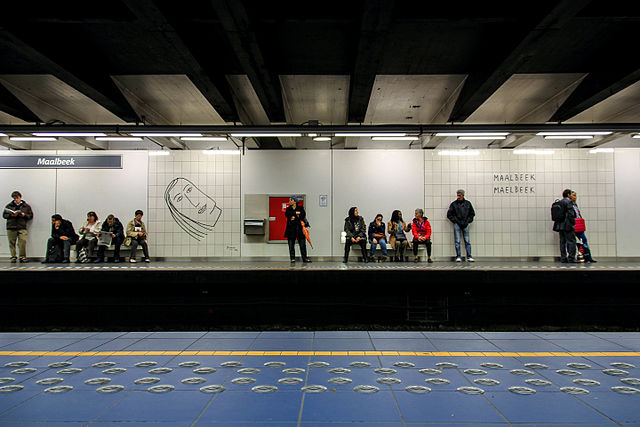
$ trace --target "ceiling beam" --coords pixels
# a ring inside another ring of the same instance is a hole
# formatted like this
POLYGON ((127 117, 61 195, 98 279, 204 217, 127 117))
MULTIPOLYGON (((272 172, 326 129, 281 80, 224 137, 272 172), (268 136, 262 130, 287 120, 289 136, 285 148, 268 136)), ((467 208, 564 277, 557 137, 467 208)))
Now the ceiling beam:
POLYGON ((553 45, 553 39, 559 36, 559 29, 585 7, 592 0, 562 0, 539 22, 529 32, 511 52, 493 69, 471 73, 466 80, 463 88, 450 115, 448 122, 463 122, 509 79, 513 75, 523 68, 527 63, 539 53, 553 45))
POLYGON ((509 135, 506 139, 497 144, 501 148, 515 148, 527 142, 535 137, 535 135, 509 135))
POLYGON ((349 85, 348 122, 353 123, 360 123, 364 122, 369 102, 381 59, 388 29, 391 21, 394 4, 394 0, 365 0, 360 29, 357 50, 349 85))
POLYGON ((0 29, 0 50, 10 53, 14 57, 30 63, 32 68, 44 71, 44 73, 53 75, 62 81, 94 101, 124 121, 134 123, 140 120, 108 75, 96 74, 94 64, 84 72, 76 69, 72 70, 58 62, 24 40, 6 27, 0 29))
POLYGON ((225 122, 234 122, 238 120, 238 115, 222 74, 216 77, 209 74, 196 58, 167 16, 159 8, 153 0, 124 0, 125 4, 149 32, 155 34, 163 43, 164 48, 171 47, 176 54, 176 60, 189 71, 186 74, 196 87, 225 122))
POLYGON ((424 149, 434 149, 440 145, 442 143, 443 143, 446 138, 446 137, 431 135, 425 135, 420 138, 421 143, 421 147, 424 149))
POLYGON ((590 73, 564 102, 549 121, 558 122, 564 122, 623 90, 640 80, 640 68, 637 63, 633 69, 625 68, 618 63, 616 66, 608 67, 607 71, 590 73))
POLYGON ((268 117, 271 122, 286 122, 280 82, 278 76, 270 68, 268 62, 261 49, 256 35, 252 29, 250 19, 241 0, 212 0, 211 4, 219 19, 235 54, 244 72, 248 77, 268 117))
POLYGON ((43 121, 30 110, 12 93, 7 89, 4 85, 0 84, 0 111, 1 111, 17 118, 23 121, 37 123, 41 122, 43 121))

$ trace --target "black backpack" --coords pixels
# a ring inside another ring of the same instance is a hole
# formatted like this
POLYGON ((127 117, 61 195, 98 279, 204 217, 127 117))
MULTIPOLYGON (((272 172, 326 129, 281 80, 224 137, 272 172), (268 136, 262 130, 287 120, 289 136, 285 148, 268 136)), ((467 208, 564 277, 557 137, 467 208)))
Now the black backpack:
POLYGON ((563 221, 565 218, 565 207, 564 203, 560 200, 555 200, 555 201, 551 206, 551 217, 552 221, 557 222, 563 221))

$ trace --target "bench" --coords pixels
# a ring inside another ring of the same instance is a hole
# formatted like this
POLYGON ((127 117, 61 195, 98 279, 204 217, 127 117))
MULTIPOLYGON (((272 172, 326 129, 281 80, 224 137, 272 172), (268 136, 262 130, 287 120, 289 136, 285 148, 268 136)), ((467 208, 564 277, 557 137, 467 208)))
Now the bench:
MULTIPOLYGON (((388 241, 386 244, 388 255, 387 255, 390 262, 394 262, 395 251, 388 241)), ((404 255, 405 259, 400 261, 408 261, 413 258, 413 253, 411 248, 407 247, 404 255)), ((383 255, 382 251, 378 243, 374 256, 377 257, 377 261, 380 262, 383 255)), ((421 253, 423 256, 426 250, 425 245, 420 245, 418 249, 418 256, 422 258, 421 253)), ((359 246, 351 246, 351 253, 353 253, 354 249, 358 249, 358 254, 357 259, 359 262, 363 261, 359 250, 359 246)), ((346 244, 346 232, 342 231, 341 234, 341 240, 340 240, 343 245, 346 244)), ((366 251, 368 255, 370 252, 371 245, 367 239, 366 251)))

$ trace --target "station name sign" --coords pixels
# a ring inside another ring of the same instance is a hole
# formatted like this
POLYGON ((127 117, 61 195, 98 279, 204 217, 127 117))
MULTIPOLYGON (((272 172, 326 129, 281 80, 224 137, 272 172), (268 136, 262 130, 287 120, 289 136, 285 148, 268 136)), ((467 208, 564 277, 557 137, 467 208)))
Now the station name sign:
POLYGON ((11 169, 122 169, 122 155, 73 155, 69 156, 43 155, 13 155, 11 156, 0 156, 0 168, 11 169))
POLYGON ((532 195, 536 194, 535 190, 536 178, 536 173, 493 173, 493 196, 512 195, 532 195))

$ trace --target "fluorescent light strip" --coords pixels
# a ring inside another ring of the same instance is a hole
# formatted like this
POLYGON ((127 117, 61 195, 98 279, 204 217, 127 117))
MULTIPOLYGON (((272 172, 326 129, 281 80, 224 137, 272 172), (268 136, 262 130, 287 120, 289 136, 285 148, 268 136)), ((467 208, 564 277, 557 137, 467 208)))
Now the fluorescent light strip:
POLYGON ((611 148, 596 148, 588 151, 588 152, 592 154, 601 153, 613 153, 615 149, 611 148))
POLYGON ((1 133, 0 131, 0 137, 5 137, 8 136, 4 133, 1 133))
POLYGON ((476 150, 440 150, 442 151, 438 151, 438 155, 443 156, 476 156, 480 154, 480 152, 476 150))
POLYGON ((107 135, 101 132, 36 132, 31 135, 42 137, 103 137, 107 135))
POLYGON ((335 133, 336 138, 337 137, 405 137, 407 133, 335 133))
POLYGON ((231 136, 234 137, 300 137, 303 135, 300 133, 232 133, 231 136))
POLYGON ((184 141, 209 141, 226 142, 228 138, 224 137, 181 137, 180 139, 184 141))
POLYGON ((136 132, 132 133, 128 134, 132 136, 145 137, 202 137, 202 133, 141 133, 136 132))
POLYGON ((632 138, 636 139, 640 139, 640 134, 636 134, 638 135, 633 135, 632 138))
POLYGON ((451 132, 442 132, 440 133, 436 133, 435 136, 446 137, 474 137, 505 136, 509 135, 509 132, 451 132))
POLYGON ((395 137, 383 136, 385 137, 372 137, 371 139, 375 141, 412 141, 419 140, 419 137, 415 136, 395 137))
POLYGON ((331 141, 332 137, 322 136, 320 137, 314 137, 313 140, 319 142, 331 141))
POLYGON ((553 150, 548 150, 540 149, 542 150, 534 149, 516 149, 518 150, 513 150, 513 154, 518 155, 552 155, 556 152, 553 150))
POLYGON ((141 141, 144 139, 140 137, 95 137, 96 141, 121 141, 125 142, 130 141, 141 141))
POLYGON ((505 140, 507 136, 460 136, 459 135, 458 140, 505 140))
POLYGON ((57 141, 57 138, 53 137, 10 137, 11 142, 12 141, 21 142, 25 142, 29 141, 33 142, 42 141, 57 141))
POLYGON ((165 156, 170 154, 170 152, 168 151, 162 150, 158 150, 156 151, 149 151, 148 154, 150 156, 165 156))
POLYGON ((555 135, 553 136, 544 136, 544 139, 553 140, 563 140, 572 139, 570 140, 579 139, 593 139, 593 136, 589 135, 555 135))
POLYGON ((540 132, 535 135, 540 136, 560 136, 567 135, 565 136, 582 135, 587 135, 591 136, 596 135, 608 135, 612 134, 612 132, 606 131, 599 131, 589 132, 577 131, 575 132, 540 132))
POLYGON ((208 155, 239 155, 241 151, 237 150, 217 150, 213 149, 215 150, 205 150, 204 149, 203 154, 208 155))

